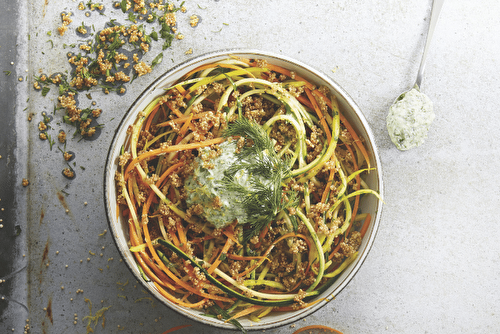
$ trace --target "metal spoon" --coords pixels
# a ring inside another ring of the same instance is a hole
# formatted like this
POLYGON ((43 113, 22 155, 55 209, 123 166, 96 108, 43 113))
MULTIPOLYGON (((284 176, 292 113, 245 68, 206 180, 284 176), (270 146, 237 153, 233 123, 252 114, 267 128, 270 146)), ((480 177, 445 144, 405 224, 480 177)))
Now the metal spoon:
POLYGON ((425 62, 430 43, 438 20, 441 9, 444 3, 444 0, 434 0, 431 11, 431 16, 427 35, 423 53, 415 84, 415 86, 420 87, 423 78, 423 74, 425 66, 425 62))
POLYGON ((399 150, 406 150, 421 145, 427 136, 427 131, 435 116, 434 115, 431 100, 424 94, 420 92, 427 54, 431 41, 444 1, 445 0, 434 0, 432 5, 430 21, 420 65, 415 83, 412 89, 399 95, 390 109, 387 119, 387 128, 392 141, 399 150))

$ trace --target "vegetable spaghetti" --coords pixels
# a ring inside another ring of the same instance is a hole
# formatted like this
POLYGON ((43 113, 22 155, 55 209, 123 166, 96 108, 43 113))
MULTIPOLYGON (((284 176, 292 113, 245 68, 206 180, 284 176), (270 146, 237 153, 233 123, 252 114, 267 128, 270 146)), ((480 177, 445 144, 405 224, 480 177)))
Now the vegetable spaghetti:
POLYGON ((362 140, 341 113, 335 96, 325 87, 318 87, 288 70, 262 60, 234 58, 200 66, 187 74, 149 104, 139 115, 129 130, 119 158, 116 179, 118 212, 128 221, 130 247, 144 280, 151 281, 162 296, 180 306, 206 310, 206 315, 217 317, 242 328, 237 319, 244 317, 256 322, 271 312, 284 312, 307 307, 322 300, 318 297, 358 255, 358 249, 371 221, 370 215, 359 211, 360 197, 367 195, 381 196, 366 185, 361 176, 373 169, 362 140))

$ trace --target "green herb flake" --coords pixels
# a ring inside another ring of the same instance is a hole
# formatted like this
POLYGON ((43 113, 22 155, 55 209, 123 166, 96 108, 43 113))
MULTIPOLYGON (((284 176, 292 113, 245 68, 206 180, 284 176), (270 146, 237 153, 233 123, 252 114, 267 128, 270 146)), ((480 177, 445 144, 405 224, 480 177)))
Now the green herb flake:
POLYGON ((137 17, 132 13, 134 12, 129 12, 128 16, 128 20, 135 23, 136 21, 137 23, 137 17))
POLYGON ((120 6, 122 10, 123 14, 124 13, 127 11, 127 2, 126 0, 122 0, 120 4, 120 6))
POLYGON ((54 144, 55 144, 55 140, 52 139, 50 135, 47 135, 47 137, 50 147, 51 152, 54 144))
POLYGON ((22 230, 20 226, 21 225, 15 225, 14 235, 17 236, 19 236, 21 234, 22 230))
POLYGON ((161 53, 157 55, 153 60, 151 66, 151 68, 153 68, 158 64, 162 62, 163 58, 163 53, 161 53))
POLYGON ((50 87, 48 86, 44 86, 41 91, 41 95, 45 97, 50 90, 50 87))
POLYGON ((154 32, 151 32, 149 36, 155 41, 158 41, 158 33, 156 31, 152 31, 154 32))
POLYGON ((164 37, 165 41, 163 45, 162 50, 165 50, 171 46, 174 36, 175 35, 170 34, 166 37, 164 37))

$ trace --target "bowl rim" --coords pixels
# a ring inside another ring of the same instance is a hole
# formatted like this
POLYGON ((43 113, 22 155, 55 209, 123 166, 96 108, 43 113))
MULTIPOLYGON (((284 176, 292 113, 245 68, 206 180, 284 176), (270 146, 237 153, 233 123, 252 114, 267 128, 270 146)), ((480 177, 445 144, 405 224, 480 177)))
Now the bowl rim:
MULTIPOLYGON (((184 309, 153 293, 144 280, 140 278, 125 257, 124 252, 129 250, 123 248, 118 242, 114 225, 112 224, 113 218, 109 208, 114 200, 107 197, 107 190, 110 185, 114 186, 114 174, 109 173, 115 163, 113 156, 118 134, 131 114, 144 98, 153 91, 156 86, 163 80, 180 69, 201 62, 206 62, 210 59, 218 59, 223 56, 240 55, 255 55, 255 58, 262 57, 271 58, 286 62, 299 67, 313 76, 320 78, 333 88, 342 96, 353 110, 360 123, 365 134, 364 138, 370 145, 376 167, 378 191, 383 198, 383 175, 380 158, 374 135, 362 111, 349 94, 335 81, 322 71, 293 58, 276 53, 257 49, 237 48, 229 48, 204 53, 181 62, 167 70, 159 76, 140 93, 123 115, 113 134, 105 161, 103 189, 103 196, 107 221, 115 244, 128 269, 147 291, 162 303, 179 314, 202 324, 221 329, 238 330, 230 323, 207 321, 212 319, 197 317, 190 313, 184 312, 184 309)), ((328 293, 325 299, 286 318, 276 321, 268 322, 262 325, 244 326, 246 330, 265 330, 284 326, 301 319, 317 311, 331 301, 344 289, 357 273, 368 256, 378 232, 382 210, 383 202, 378 200, 373 221, 368 239, 364 248, 347 275, 339 283, 335 282, 336 288, 332 291, 328 290, 322 294, 328 293)), ((139 111, 135 110, 135 115, 139 111)))

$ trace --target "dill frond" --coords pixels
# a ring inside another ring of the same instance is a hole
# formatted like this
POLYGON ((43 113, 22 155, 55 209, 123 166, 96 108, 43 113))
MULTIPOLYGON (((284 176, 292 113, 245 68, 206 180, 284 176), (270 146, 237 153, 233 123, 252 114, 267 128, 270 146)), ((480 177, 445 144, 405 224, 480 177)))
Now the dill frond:
MULTIPOLYGON (((245 118, 241 117, 226 128, 224 137, 242 137, 246 140, 238 155, 239 159, 226 170, 222 183, 226 190, 236 193, 242 201, 247 217, 247 222, 239 222, 248 224, 248 228, 244 230, 243 238, 245 242, 257 234, 274 219, 277 214, 285 208, 295 204, 294 199, 284 203, 282 196, 282 183, 289 173, 289 165, 286 160, 278 156, 274 149, 273 143, 263 128, 256 123, 245 118), (247 184, 241 184, 238 179, 244 173, 248 177, 247 184)), ((293 193, 290 197, 294 198, 293 193)))

